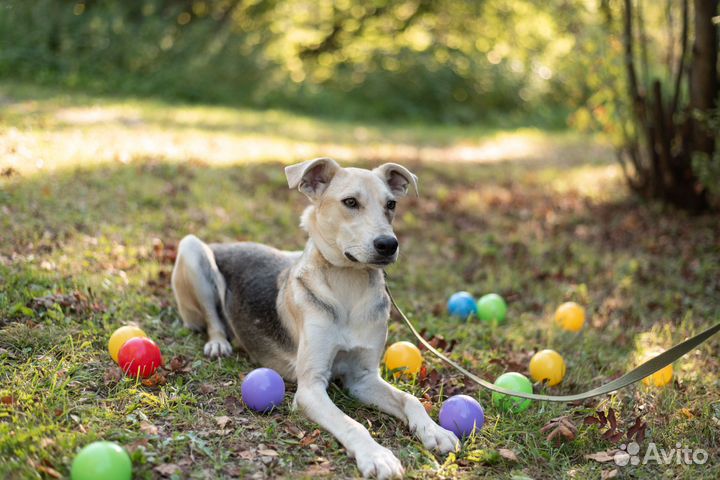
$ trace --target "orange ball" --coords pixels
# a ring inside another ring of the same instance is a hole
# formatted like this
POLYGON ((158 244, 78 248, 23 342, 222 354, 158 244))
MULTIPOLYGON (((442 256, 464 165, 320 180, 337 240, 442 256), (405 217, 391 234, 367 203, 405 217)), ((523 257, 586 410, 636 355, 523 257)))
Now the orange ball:
POLYGON ((384 362, 387 369, 391 371, 399 370, 395 374, 396 378, 402 375, 409 377, 415 375, 419 372, 423 362, 420 350, 412 343, 405 341, 401 341, 393 344, 387 348, 384 358, 384 362))
POLYGON ((585 322, 585 311, 583 307, 574 302, 566 302, 559 306, 555 314, 556 323, 565 330, 573 332, 578 332, 582 329, 585 322))
POLYGON ((564 378, 566 371, 566 366, 562 356, 553 350, 547 349, 535 354, 530 361, 529 368, 530 375, 533 380, 537 382, 546 381, 548 386, 553 386, 559 384, 564 378))

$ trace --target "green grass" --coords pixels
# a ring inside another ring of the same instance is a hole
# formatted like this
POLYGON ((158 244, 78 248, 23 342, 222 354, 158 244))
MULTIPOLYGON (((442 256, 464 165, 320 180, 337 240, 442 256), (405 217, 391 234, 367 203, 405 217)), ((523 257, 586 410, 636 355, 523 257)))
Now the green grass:
MULTIPOLYGON (((161 243, 169 247, 190 231, 208 241, 254 240, 286 248, 301 248, 305 239, 297 224, 304 201, 286 188, 282 164, 325 154, 368 167, 385 160, 403 162, 420 176, 421 196, 402 203, 396 229, 404 249, 399 263, 389 269, 390 285, 401 306, 422 329, 459 341, 451 356, 482 376, 492 379, 510 367, 526 368, 528 352, 549 347, 561 352, 568 365, 567 378, 551 392, 568 393, 589 389, 629 369, 650 349, 669 346, 717 321, 720 314, 720 227, 715 216, 693 217, 627 197, 611 154, 601 141, 570 132, 426 125, 370 125, 251 110, 171 104, 135 99, 85 96, 4 83, 0 89, 0 312, 0 478, 47 478, 51 469, 66 477, 77 449, 96 439, 109 439, 130 448, 137 478, 156 478, 178 466, 173 478, 198 478, 356 476, 357 471, 334 438, 323 432, 312 438, 316 426, 291 409, 293 384, 281 409, 269 415, 254 415, 237 403, 242 375, 254 366, 240 353, 221 361, 207 361, 201 353, 204 338, 181 327, 168 284, 172 263, 163 258, 161 243), (113 329, 130 322, 137 323, 160 344, 167 362, 181 356, 188 363, 178 371, 165 370, 167 384, 149 387, 119 376, 105 348, 113 329), (458 290, 501 293, 509 302, 509 322, 496 328, 448 319, 443 310, 448 295, 458 290), (552 310, 565 300, 576 300, 587 307, 590 322, 579 336, 553 328, 552 310), (258 454, 263 449, 276 450, 277 457, 258 454)), ((428 369, 437 368, 446 383, 441 388, 401 381, 399 386, 419 396, 429 394, 435 419, 444 393, 465 390, 486 406, 487 425, 457 456, 439 457, 425 451, 400 422, 355 402, 334 385, 330 396, 401 458, 410 478, 598 478, 615 467, 583 456, 615 447, 596 426, 583 426, 581 419, 597 409, 615 408, 625 431, 639 414, 648 425, 647 442, 671 449, 678 442, 711 453, 707 465, 631 466, 619 468, 620 478, 717 478, 720 473, 720 417, 718 343, 715 339, 675 364, 675 383, 664 388, 636 386, 583 405, 535 404, 522 415, 501 414, 491 406, 490 397, 426 354, 428 369), (552 418, 570 414, 580 429, 576 440, 550 444, 538 430, 552 418), (518 461, 500 458, 499 449, 513 449, 518 461)), ((390 341, 409 339, 409 332, 396 320, 390 325, 390 341)))

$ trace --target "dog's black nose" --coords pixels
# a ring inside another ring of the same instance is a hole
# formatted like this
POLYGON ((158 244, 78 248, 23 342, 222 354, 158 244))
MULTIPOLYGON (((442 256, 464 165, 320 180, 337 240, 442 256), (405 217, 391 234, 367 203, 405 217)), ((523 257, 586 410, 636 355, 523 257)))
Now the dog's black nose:
POLYGON ((373 243, 376 250, 380 255, 387 256, 392 256, 397 250, 399 245, 397 240, 394 236, 384 235, 375 239, 373 243))

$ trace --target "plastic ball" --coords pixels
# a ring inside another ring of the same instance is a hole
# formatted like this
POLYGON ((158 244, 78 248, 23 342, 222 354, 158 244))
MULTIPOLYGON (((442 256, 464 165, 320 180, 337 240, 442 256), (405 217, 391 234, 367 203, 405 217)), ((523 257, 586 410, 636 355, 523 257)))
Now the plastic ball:
POLYGON ((130 480, 132 476, 132 463, 126 451, 121 447, 113 442, 105 441, 97 441, 82 448, 73 461, 71 468, 71 480, 130 480))
POLYGON ((463 291, 452 294, 448 301, 447 307, 450 315, 466 320, 468 317, 477 313, 477 305, 474 298, 470 293, 463 291))
MULTIPOLYGON (((533 393, 533 389, 532 384, 528 378, 517 372, 509 372, 503 374, 496 379, 494 385, 511 391, 525 393, 533 393)), ((504 411, 510 411, 518 413, 526 410, 531 405, 531 400, 493 392, 492 395, 492 402, 494 406, 504 411)))
POLYGON ((410 376, 416 375, 420 370, 423 361, 421 352, 415 345, 407 341, 401 341, 393 344, 387 348, 384 358, 384 362, 387 369, 391 371, 397 371, 393 374, 397 377, 401 375, 410 376))
POLYGON ((565 330, 573 332, 578 332, 582 329, 585 322, 585 311, 583 307, 574 302, 567 302, 560 305, 557 309, 555 315, 556 323, 565 330))
POLYGON ((456 395, 447 399, 442 406, 439 415, 439 422, 442 427, 453 432, 460 438, 470 436, 475 429, 481 429, 485 420, 484 412, 482 406, 472 397, 465 395, 456 395))
POLYGON ((548 386, 553 386, 559 384, 564 378, 566 371, 566 366, 562 356, 553 350, 547 349, 535 354, 531 359, 529 366, 530 377, 537 382, 546 381, 548 386))
POLYGON ((245 378, 242 383, 241 390, 242 398, 245 404, 253 410, 262 413, 266 413, 283 403, 285 392, 285 385, 281 376, 274 370, 267 368, 259 368, 250 372, 245 378))
POLYGON ((121 348, 126 342, 132 338, 141 337, 147 337, 146 333, 141 329, 135 326, 128 325, 116 329, 109 339, 108 346, 109 354, 116 363, 118 362, 118 354, 121 348))
POLYGON ((136 337, 127 341, 120 350, 118 356, 118 363, 120 367, 128 376, 144 378, 151 376, 163 363, 161 352, 156 343, 147 337, 136 337))
POLYGON ((660 370, 642 379, 644 385, 652 386, 661 387, 665 386, 671 382, 673 377, 673 365, 668 365, 660 370))
POLYGON ((490 293, 485 295, 479 299, 477 305, 478 315, 480 319, 486 322, 496 324, 500 324, 505 321, 507 310, 507 305, 503 298, 499 295, 494 293, 490 293))

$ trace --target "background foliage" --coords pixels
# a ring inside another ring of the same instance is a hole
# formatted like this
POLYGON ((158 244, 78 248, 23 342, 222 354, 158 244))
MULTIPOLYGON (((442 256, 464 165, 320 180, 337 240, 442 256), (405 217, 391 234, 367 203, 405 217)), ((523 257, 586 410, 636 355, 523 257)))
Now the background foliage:
POLYGON ((556 113, 583 105, 590 95, 587 79, 587 67, 607 54, 605 31, 599 28, 602 2, 581 0, 451 1, 410 0, 406 1, 215 0, 85 1, 72 2, 45 0, 34 2, 11 0, 3 2, 0 18, 0 75, 109 91, 160 95, 185 99, 286 107, 322 114, 467 122, 481 120, 495 113, 518 113, 561 124, 565 117, 556 113))

